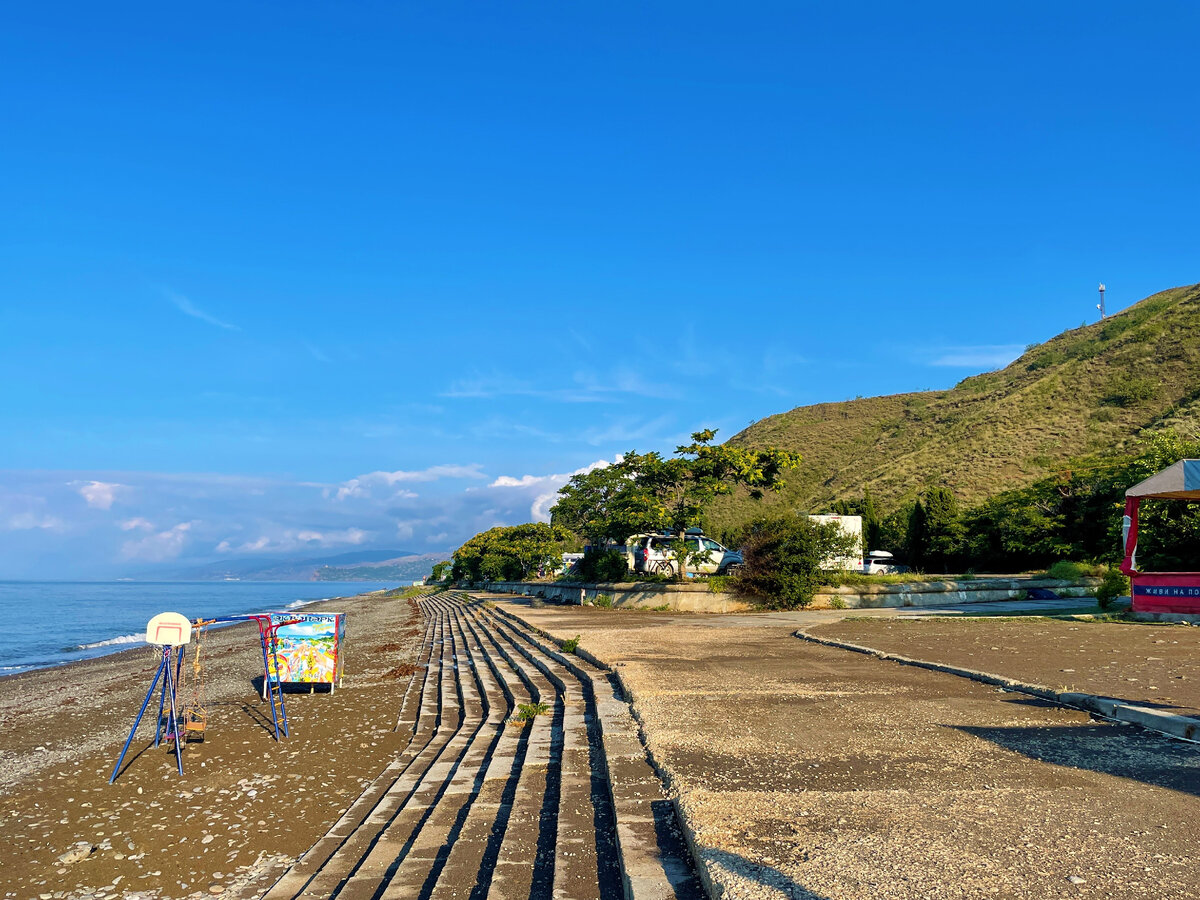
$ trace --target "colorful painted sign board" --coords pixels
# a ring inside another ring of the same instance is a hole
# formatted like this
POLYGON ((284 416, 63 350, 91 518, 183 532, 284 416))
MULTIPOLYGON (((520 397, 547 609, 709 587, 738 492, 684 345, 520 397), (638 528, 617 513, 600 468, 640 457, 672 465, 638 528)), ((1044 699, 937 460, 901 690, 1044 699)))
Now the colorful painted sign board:
POLYGON ((291 613, 271 613, 272 624, 281 623, 276 631, 277 641, 276 660, 269 660, 272 677, 282 683, 323 684, 335 685, 340 683, 344 661, 344 648, 346 613, 314 614, 291 613))

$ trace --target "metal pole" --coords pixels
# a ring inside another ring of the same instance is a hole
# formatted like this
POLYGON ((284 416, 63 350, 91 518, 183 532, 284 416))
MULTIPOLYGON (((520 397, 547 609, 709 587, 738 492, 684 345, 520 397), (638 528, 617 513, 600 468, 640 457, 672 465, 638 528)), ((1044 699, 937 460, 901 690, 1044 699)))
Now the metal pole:
POLYGON ((1105 300, 1105 292, 1106 288, 1104 284, 1100 282, 1099 286, 1100 302, 1099 307, 1102 321, 1106 317, 1105 300))
POLYGON ((171 708, 169 716, 169 727, 174 738, 175 755, 177 759, 178 774, 183 775, 181 751, 180 745, 182 741, 182 737, 179 733, 178 720, 176 714, 177 702, 174 678, 170 668, 170 657, 171 649, 168 648, 167 678, 170 685, 171 703, 171 708))
POLYGON ((260 621, 259 626, 264 666, 264 693, 270 695, 270 704, 272 716, 272 720, 275 731, 275 740, 279 741, 279 726, 276 713, 274 693, 270 686, 270 678, 269 665, 267 655, 267 636, 268 632, 264 630, 260 621))
MULTIPOLYGON (((155 733, 154 746, 158 747, 162 739, 165 735, 165 727, 163 717, 168 688, 166 677, 163 677, 160 699, 160 703, 155 733)), ((163 652, 163 661, 161 665, 166 666, 168 670, 170 665, 168 648, 164 645, 163 652)))
POLYGON ((164 647, 164 654, 131 730, 109 780, 110 784, 114 782, 137 729, 158 683, 159 678, 163 675, 164 669, 170 664, 164 647))
POLYGON ((271 639, 272 659, 275 665, 276 679, 276 689, 278 690, 280 714, 282 727, 283 736, 289 736, 287 718, 284 700, 284 693, 282 687, 282 681, 279 675, 279 668, 277 648, 277 626, 272 625, 270 633, 271 639))

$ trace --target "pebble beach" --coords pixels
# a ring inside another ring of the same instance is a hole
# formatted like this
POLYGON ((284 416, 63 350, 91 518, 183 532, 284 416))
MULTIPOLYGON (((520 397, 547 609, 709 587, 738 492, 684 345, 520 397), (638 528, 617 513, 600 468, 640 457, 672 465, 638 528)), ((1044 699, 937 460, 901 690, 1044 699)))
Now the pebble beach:
POLYGON ((0 898, 134 898, 257 897, 287 866, 323 835, 397 750, 402 738, 393 730, 421 638, 421 616, 412 600, 376 593, 312 604, 304 612, 347 612, 344 681, 335 691, 289 692, 286 697, 290 736, 276 742, 269 705, 257 692, 262 674, 257 629, 246 624, 213 631, 206 640, 205 684, 209 721, 203 740, 184 744, 182 777, 167 744, 154 748, 153 709, 142 720, 115 784, 107 782, 159 662, 159 649, 143 645, 104 657, 0 678, 0 811, 6 836, 0 856, 0 898))

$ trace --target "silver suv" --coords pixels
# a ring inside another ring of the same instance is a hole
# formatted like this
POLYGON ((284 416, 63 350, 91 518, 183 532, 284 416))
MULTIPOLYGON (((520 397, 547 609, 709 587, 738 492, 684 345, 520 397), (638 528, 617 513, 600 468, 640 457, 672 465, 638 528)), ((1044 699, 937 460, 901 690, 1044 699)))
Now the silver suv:
MULTIPOLYGON (((633 569, 641 573, 673 575, 677 573, 678 564, 672 556, 671 545, 676 538, 673 534, 658 533, 634 535, 627 540, 626 545, 633 569)), ((690 552, 705 551, 706 560, 698 564, 692 562, 687 565, 687 575, 722 575, 744 564, 741 552, 727 548, 693 528, 684 537, 690 552)))

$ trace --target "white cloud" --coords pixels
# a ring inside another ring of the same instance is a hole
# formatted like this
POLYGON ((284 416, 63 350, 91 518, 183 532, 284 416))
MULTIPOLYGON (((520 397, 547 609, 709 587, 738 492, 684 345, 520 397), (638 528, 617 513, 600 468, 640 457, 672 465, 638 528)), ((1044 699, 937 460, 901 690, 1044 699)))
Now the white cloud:
POLYGON ((25 512, 13 515, 8 520, 8 528, 15 531, 26 530, 37 530, 58 531, 64 529, 64 522, 55 516, 25 512))
POLYGON ((198 308, 185 296, 169 290, 165 292, 168 300, 184 314, 214 326, 227 330, 240 331, 239 327, 219 319, 198 308))
MULTIPOLYGON (((548 522, 550 517, 550 508, 557 502, 559 489, 574 475, 585 474, 598 468, 603 468, 613 463, 606 460, 598 460, 569 474, 553 474, 541 476, 527 475, 517 478, 510 476, 500 476, 488 485, 489 489, 516 490, 529 495, 529 504, 530 514, 534 521, 548 522)), ((619 461, 622 457, 618 455, 614 461, 619 461)))
POLYGON ((123 521, 118 525, 123 531, 142 530, 149 531, 154 529, 153 524, 144 518, 139 517, 135 517, 123 521))
POLYGON ((360 545, 368 541, 372 533, 359 528, 351 527, 346 529, 319 531, 311 528, 297 529, 285 529, 274 536, 263 535, 254 540, 235 545, 231 539, 223 540, 215 546, 215 551, 222 554, 237 553, 275 553, 314 547, 325 548, 343 545, 360 545))
POLYGON ((135 540, 129 540, 124 543, 121 551, 122 557, 128 560, 140 560, 153 562, 176 558, 181 554, 186 544, 189 532, 195 522, 185 522, 176 525, 169 529, 135 540))
POLYGON ((92 508, 107 510, 112 506, 117 491, 125 485, 95 481, 87 482, 75 482, 78 486, 78 492, 85 500, 88 506, 92 508))
POLYGON ((948 347, 936 352, 941 353, 930 361, 929 365, 941 367, 977 368, 994 369, 1006 366, 1020 356, 1024 350, 1023 345, 987 345, 948 347))
MULTIPOLYGON (((344 500, 348 498, 370 496, 377 487, 393 488, 397 483, 418 482, 430 482, 442 479, 481 479, 487 477, 482 473, 480 464, 458 465, 435 465, 419 471, 377 471, 358 476, 342 483, 337 489, 333 497, 337 500, 344 500)), ((392 499, 417 496, 408 490, 400 490, 392 495, 392 499)))

